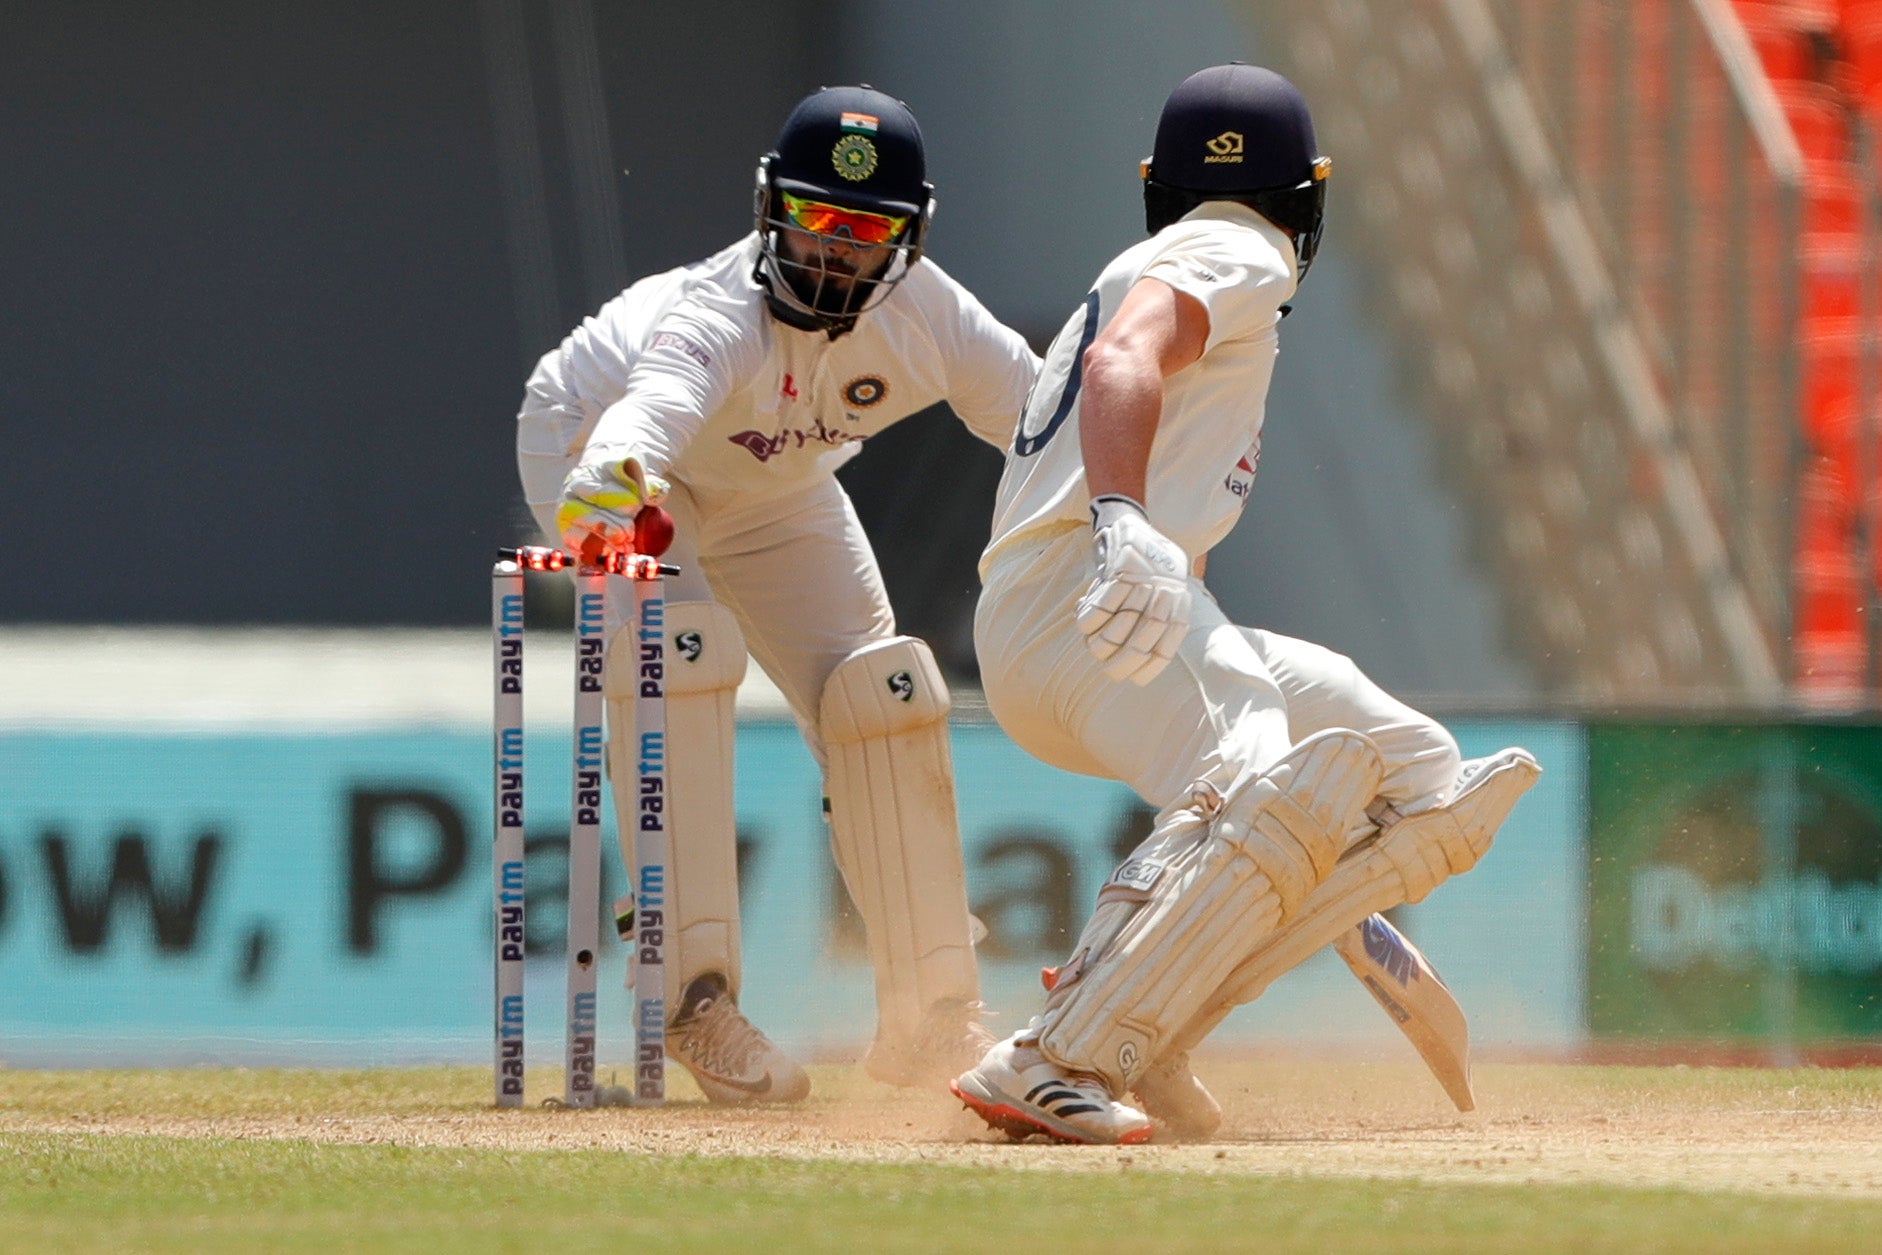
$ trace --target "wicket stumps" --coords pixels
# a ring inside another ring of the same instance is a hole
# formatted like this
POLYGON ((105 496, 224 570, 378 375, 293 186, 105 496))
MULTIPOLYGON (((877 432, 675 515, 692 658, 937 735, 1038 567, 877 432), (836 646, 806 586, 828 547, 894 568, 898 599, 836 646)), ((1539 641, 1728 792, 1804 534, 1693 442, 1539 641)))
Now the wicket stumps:
POLYGON ((635 727, 638 815, 617 815, 618 826, 635 825, 632 952, 635 998, 635 1103, 655 1106, 664 1101, 664 894, 666 851, 663 576, 679 572, 643 555, 611 556, 604 565, 585 565, 559 550, 542 547, 501 549, 492 572, 493 716, 494 1065, 496 1106, 521 1106, 524 1086, 525 854, 523 691, 524 572, 572 569, 575 582, 575 649, 568 868, 566 1044, 564 1106, 587 1108, 596 1105, 597 971, 599 947, 600 826, 606 778, 604 723, 607 579, 617 575, 634 581, 635 630, 623 636, 635 647, 635 727))

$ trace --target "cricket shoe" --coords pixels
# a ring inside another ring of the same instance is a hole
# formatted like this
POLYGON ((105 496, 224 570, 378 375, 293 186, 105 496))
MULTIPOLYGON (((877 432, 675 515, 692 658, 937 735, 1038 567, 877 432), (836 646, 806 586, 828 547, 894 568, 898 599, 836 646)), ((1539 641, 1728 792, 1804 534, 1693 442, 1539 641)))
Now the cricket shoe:
POLYGON ((678 1013, 668 1027, 665 1040, 666 1054, 687 1069, 711 1104, 791 1103, 804 1099, 810 1092, 810 1079, 801 1067, 782 1052, 739 1011, 722 975, 709 972, 694 979, 683 992, 678 1013))
POLYGON ((1020 1034, 996 1044, 979 1064, 950 1082, 950 1090, 991 1127, 1019 1140, 1038 1133, 1062 1142, 1106 1145, 1141 1143, 1150 1139, 1154 1126, 1144 1113, 1112 1100, 1103 1084, 1094 1078, 1066 1072, 1047 1060, 1037 1048, 1037 1039, 1020 1034))
POLYGON ((995 1044, 995 1039, 979 1020, 980 1002, 963 999, 948 999, 931 1006, 910 1041, 900 1042, 878 1037, 863 1058, 864 1071, 876 1081, 903 1087, 938 1085, 977 1064, 995 1044))
POLYGON ((1177 1052, 1168 1056, 1137 1078, 1133 1091, 1143 1110, 1155 1123, 1159 1131, 1182 1141, 1203 1141, 1213 1135, 1223 1123, 1222 1107, 1191 1070, 1187 1052, 1177 1052))

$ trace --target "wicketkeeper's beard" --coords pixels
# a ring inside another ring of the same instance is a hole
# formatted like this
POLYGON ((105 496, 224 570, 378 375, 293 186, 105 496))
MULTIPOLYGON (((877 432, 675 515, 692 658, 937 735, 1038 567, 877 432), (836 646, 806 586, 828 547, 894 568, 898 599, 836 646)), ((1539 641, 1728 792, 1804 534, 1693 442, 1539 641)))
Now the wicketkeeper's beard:
POLYGON ((852 317, 870 306, 883 284, 883 277, 894 262, 895 249, 885 246, 855 248, 788 231, 778 257, 778 271, 798 301, 808 308, 826 316, 852 317))

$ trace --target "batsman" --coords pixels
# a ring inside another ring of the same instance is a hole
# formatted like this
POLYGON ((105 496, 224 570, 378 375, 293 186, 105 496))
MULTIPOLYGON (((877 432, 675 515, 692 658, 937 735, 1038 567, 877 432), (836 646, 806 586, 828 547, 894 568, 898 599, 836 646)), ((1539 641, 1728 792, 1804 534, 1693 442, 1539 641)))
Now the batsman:
MULTIPOLYGON (((800 101, 756 170, 755 230, 714 256, 637 282, 583 322, 533 372, 519 416, 517 456, 526 497, 544 532, 575 553, 629 548, 640 509, 662 504, 675 523, 667 618, 670 827, 667 1054, 686 1067, 713 1103, 791 1102, 810 1092, 807 1074, 740 1012, 741 968, 733 777, 734 699, 750 654, 782 691, 821 770, 834 860, 863 921, 875 980, 878 1025, 864 1065, 874 1078, 900 1085, 936 1084, 977 1059, 992 1042, 979 1020, 979 994, 947 739, 948 692, 927 645, 898 631, 873 552, 835 472, 871 436, 912 413, 944 400, 976 435, 1003 449, 1039 363, 1026 344, 923 253, 934 202, 919 125, 904 103, 868 87, 829 87, 800 101)), ((633 648, 609 649, 605 688, 610 728, 631 728, 633 648)), ((635 814, 631 738, 609 737, 618 814, 635 814)), ((617 626, 628 607, 609 607, 617 626)))
MULTIPOLYGON (((976 645, 990 709, 1015 741, 1048 764, 1126 782, 1159 811, 1151 833, 1109 877, 1069 960, 1050 974, 1045 1011, 952 1083, 953 1091, 997 1129, 1084 1143, 1141 1142, 1159 1125, 1179 1135, 1206 1136, 1221 1122, 1220 1106, 1190 1071, 1188 1052, 1231 1010, 1309 954, 1371 924, 1378 939, 1397 938, 1374 913, 1414 900, 1475 863, 1540 768, 1519 748, 1466 763, 1443 726, 1386 694, 1346 658, 1312 643, 1230 623, 1202 583, 1204 556, 1230 533, 1252 488, 1281 321, 1320 243, 1329 160, 1318 153, 1305 100, 1280 74, 1236 62, 1195 73, 1167 98, 1143 175, 1148 238, 1114 258, 1052 343, 1007 455, 976 614, 976 645)), ((1272 536, 1268 545, 1311 543, 1311 537, 1272 536)))

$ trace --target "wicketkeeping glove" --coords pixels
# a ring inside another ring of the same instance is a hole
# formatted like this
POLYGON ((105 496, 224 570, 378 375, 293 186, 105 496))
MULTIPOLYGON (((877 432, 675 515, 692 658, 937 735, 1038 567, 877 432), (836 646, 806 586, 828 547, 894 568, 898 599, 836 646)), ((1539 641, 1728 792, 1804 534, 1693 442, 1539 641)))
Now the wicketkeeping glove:
POLYGON ((1145 685, 1173 659, 1188 627, 1192 605, 1187 554, 1149 522, 1142 505, 1126 496, 1108 494, 1092 500, 1096 577, 1077 605, 1076 622, 1090 649, 1109 677, 1145 685))
POLYGON ((581 461, 565 479, 555 521, 565 549, 587 561, 594 561, 611 552, 629 552, 634 548, 635 518, 643 505, 659 505, 666 497, 670 487, 662 478, 645 473, 636 456, 581 461))

